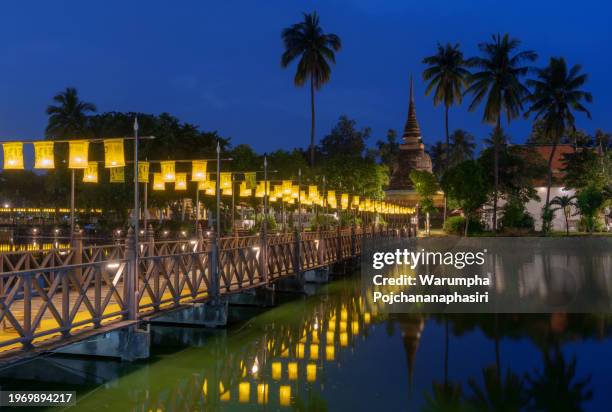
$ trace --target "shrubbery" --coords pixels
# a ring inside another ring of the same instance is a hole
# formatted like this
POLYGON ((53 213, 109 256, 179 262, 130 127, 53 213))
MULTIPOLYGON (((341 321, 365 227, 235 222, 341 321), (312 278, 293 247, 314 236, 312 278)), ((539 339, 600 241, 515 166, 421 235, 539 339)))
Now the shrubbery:
POLYGON ((504 213, 501 222, 502 228, 507 229, 526 229, 533 230, 534 226, 534 219, 525 209, 523 203, 517 200, 510 200, 504 208, 504 213))
MULTIPOLYGON (((443 229, 447 234, 462 235, 465 233, 465 217, 461 216, 454 216, 446 219, 444 224, 443 229)), ((480 233, 484 229, 480 221, 472 218, 469 223, 468 234, 480 233)))

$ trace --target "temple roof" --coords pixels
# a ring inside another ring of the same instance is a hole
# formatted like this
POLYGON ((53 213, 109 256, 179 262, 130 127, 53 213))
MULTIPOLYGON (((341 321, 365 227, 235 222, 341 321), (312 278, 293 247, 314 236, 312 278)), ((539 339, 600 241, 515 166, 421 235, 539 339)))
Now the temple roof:
POLYGON ((411 75, 410 82, 410 95, 408 115, 405 125, 403 134, 403 138, 405 143, 415 143, 420 142, 421 138, 421 134, 416 115, 414 100, 413 87, 413 80, 411 75))

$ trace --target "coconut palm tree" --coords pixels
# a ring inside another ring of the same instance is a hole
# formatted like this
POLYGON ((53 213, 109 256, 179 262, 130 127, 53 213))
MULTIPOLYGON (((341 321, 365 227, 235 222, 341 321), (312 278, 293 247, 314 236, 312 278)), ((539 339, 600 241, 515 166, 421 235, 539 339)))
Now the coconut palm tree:
POLYGON ((467 160, 473 159, 474 153, 476 146, 475 140, 473 135, 466 131, 461 129, 457 129, 450 135, 450 161, 451 165, 455 165, 467 160))
MULTIPOLYGON (((423 79, 429 82, 426 89, 425 94, 428 95, 433 91, 434 107, 443 102, 445 109, 445 141, 447 151, 450 151, 449 132, 449 108, 454 104, 461 104, 463 96, 463 91, 467 84, 468 77, 470 74, 466 67, 466 62, 459 48, 459 44, 452 45, 448 42, 445 46, 438 44, 437 49, 437 53, 431 56, 424 58, 422 62, 428 66, 423 73, 423 79)), ((451 156, 448 152, 445 157, 446 161, 444 170, 448 169, 451 156)), ((446 218, 447 201, 445 196, 444 218, 446 218)))
MULTIPOLYGON (((524 97, 529 94, 529 90, 521 82, 521 78, 526 75, 529 68, 522 63, 534 61, 538 55, 534 52, 529 50, 519 51, 520 41, 506 34, 502 35, 498 34, 492 36, 492 41, 478 44, 481 56, 468 59, 468 65, 479 70, 470 76, 470 85, 465 92, 473 95, 473 99, 469 107, 470 112, 475 110, 483 100, 486 100, 484 108, 483 121, 494 125, 496 129, 501 130, 501 116, 505 115, 508 123, 513 119, 519 116, 523 108, 522 104, 524 97)), ((494 145, 494 184, 493 207, 493 230, 497 230, 497 211, 499 168, 499 144, 494 145)))
POLYGON ((550 201, 550 191, 552 183, 552 164, 557 146, 565 132, 575 130, 575 123, 574 112, 582 112, 590 119, 590 113, 583 104, 592 102, 592 94, 581 89, 589 77, 585 74, 580 74, 581 66, 577 64, 568 69, 565 59, 552 57, 546 67, 536 70, 536 78, 527 81, 527 85, 533 89, 533 93, 526 98, 531 105, 525 114, 526 117, 535 113, 535 119, 543 121, 545 135, 548 141, 552 146, 548 161, 547 186, 547 192, 544 210, 548 210, 550 201))
POLYGON ((56 139, 72 138, 84 133, 87 127, 87 115, 97 110, 94 104, 80 100, 76 88, 70 87, 57 94, 53 97, 53 101, 58 105, 49 105, 46 110, 46 114, 49 115, 48 124, 46 128, 46 133, 49 138, 56 139))
POLYGON ((325 34, 319 23, 319 15, 314 11, 312 14, 304 14, 304 20, 281 31, 285 50, 281 57, 281 66, 286 69, 293 60, 299 59, 294 79, 294 85, 300 87, 310 80, 311 110, 310 162, 313 167, 315 152, 315 90, 319 90, 330 78, 331 69, 330 64, 335 64, 335 53, 341 49, 341 39, 335 34, 325 34))
POLYGON ((571 208, 576 205, 575 200, 575 196, 570 196, 564 195, 562 196, 557 196, 551 200, 550 204, 558 206, 554 211, 558 210, 562 210, 564 214, 566 226, 566 234, 569 235, 569 218, 571 214, 571 208))

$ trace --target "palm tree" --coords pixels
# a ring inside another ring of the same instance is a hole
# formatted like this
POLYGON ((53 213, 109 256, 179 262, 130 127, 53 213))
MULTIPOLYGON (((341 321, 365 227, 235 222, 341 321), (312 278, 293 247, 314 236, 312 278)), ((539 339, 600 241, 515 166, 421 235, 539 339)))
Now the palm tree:
MULTIPOLYGON (((508 123, 519 115, 523 108, 522 104, 524 97, 529 94, 529 90, 519 80, 528 73, 529 68, 521 64, 525 62, 535 61, 537 54, 532 51, 519 51, 520 41, 506 34, 502 36, 498 34, 492 36, 492 42, 478 44, 482 56, 469 59, 467 64, 480 70, 470 76, 470 85, 466 92, 473 94, 473 99, 469 107, 470 111, 474 111, 486 97, 483 118, 484 122, 494 124, 496 129, 501 130, 501 118, 505 113, 508 123)), ((499 144, 494 144, 494 185, 493 208, 493 230, 497 230, 497 210, 499 167, 499 144)))
MULTIPOLYGON (((452 45, 448 43, 444 46, 438 43, 437 54, 424 58, 422 62, 428 66, 423 73, 423 79, 429 82, 426 89, 425 94, 428 95, 435 89, 433 96, 434 100, 434 107, 443 102, 445 109, 445 137, 446 149, 450 152, 449 131, 449 109, 452 104, 461 104, 463 96, 463 90, 467 85, 467 79, 470 74, 466 68, 466 62, 464 59, 463 54, 459 49, 459 44, 452 45)), ((449 169, 450 153, 447 152, 444 170, 449 169)), ((446 206, 447 200, 445 195, 444 219, 446 217, 446 206)))
POLYGON ((446 160, 446 156, 447 152, 445 144, 441 141, 437 141, 434 145, 430 146, 429 150, 428 150, 431 158, 433 167, 432 166, 433 172, 437 177, 441 177, 445 170, 446 160))
POLYGON ((561 196, 556 196, 551 200, 550 204, 558 206, 557 210, 562 210, 564 214, 566 226, 566 234, 569 235, 569 218, 571 214, 571 207, 576 206, 575 200, 575 196, 570 196, 565 195, 561 196))
POLYGON ((454 165, 473 158, 476 145, 475 140, 473 135, 466 131, 461 129, 457 129, 450 135, 450 163, 454 165))
POLYGON ((341 39, 335 34, 325 34, 319 23, 319 15, 314 11, 312 14, 304 14, 304 20, 281 31, 285 50, 281 58, 281 65, 284 69, 292 62, 299 58, 293 83, 300 88, 310 79, 311 109, 310 163, 314 167, 315 143, 315 90, 319 90, 330 78, 331 69, 330 64, 335 64, 335 53, 341 49, 341 39))
POLYGON ((565 132, 575 130, 575 124, 574 111, 584 113, 590 118, 590 113, 583 104, 584 100, 590 104, 593 95, 580 89, 586 83, 588 75, 580 74, 581 66, 576 65, 569 69, 563 57, 556 58, 551 58, 547 67, 540 69, 536 69, 536 79, 531 79, 526 82, 534 91, 526 99, 532 104, 525 114, 525 117, 535 113, 535 120, 543 120, 545 135, 552 146, 548 161, 547 186, 546 200, 544 210, 548 210, 550 201, 550 191, 552 183, 552 163, 557 146, 565 132))
POLYGON ((49 115, 48 124, 46 128, 46 133, 49 138, 55 139, 59 139, 75 137, 85 132, 87 127, 87 117, 88 113, 96 112, 96 106, 92 103, 81 101, 78 96, 76 88, 69 87, 57 94, 53 97, 53 101, 58 105, 49 105, 46 110, 46 114, 49 115))

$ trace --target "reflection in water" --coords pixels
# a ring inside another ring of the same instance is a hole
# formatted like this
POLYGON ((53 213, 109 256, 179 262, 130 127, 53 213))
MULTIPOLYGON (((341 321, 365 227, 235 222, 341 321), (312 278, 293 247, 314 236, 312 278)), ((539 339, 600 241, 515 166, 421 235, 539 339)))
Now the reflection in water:
POLYGON ((270 310, 251 315, 250 319, 224 330, 214 331, 189 328, 158 327, 152 330, 153 357, 145 362, 132 364, 53 357, 35 361, 12 371, 5 371, 0 382, 3 388, 79 388, 77 410, 185 411, 204 410, 296 410, 300 411, 349 410, 464 410, 472 406, 482 410, 518 410, 529 407, 539 410, 597 410, 611 400, 608 391, 595 389, 610 385, 610 317, 602 315, 386 315, 375 305, 365 305, 357 278, 330 284, 314 296, 295 300, 270 310), (595 341, 606 344, 597 348, 607 366, 595 371, 592 366, 582 367, 595 341), (569 346, 575 346, 573 353, 563 349, 569 346), (26 379, 37 379, 34 385, 26 379))

